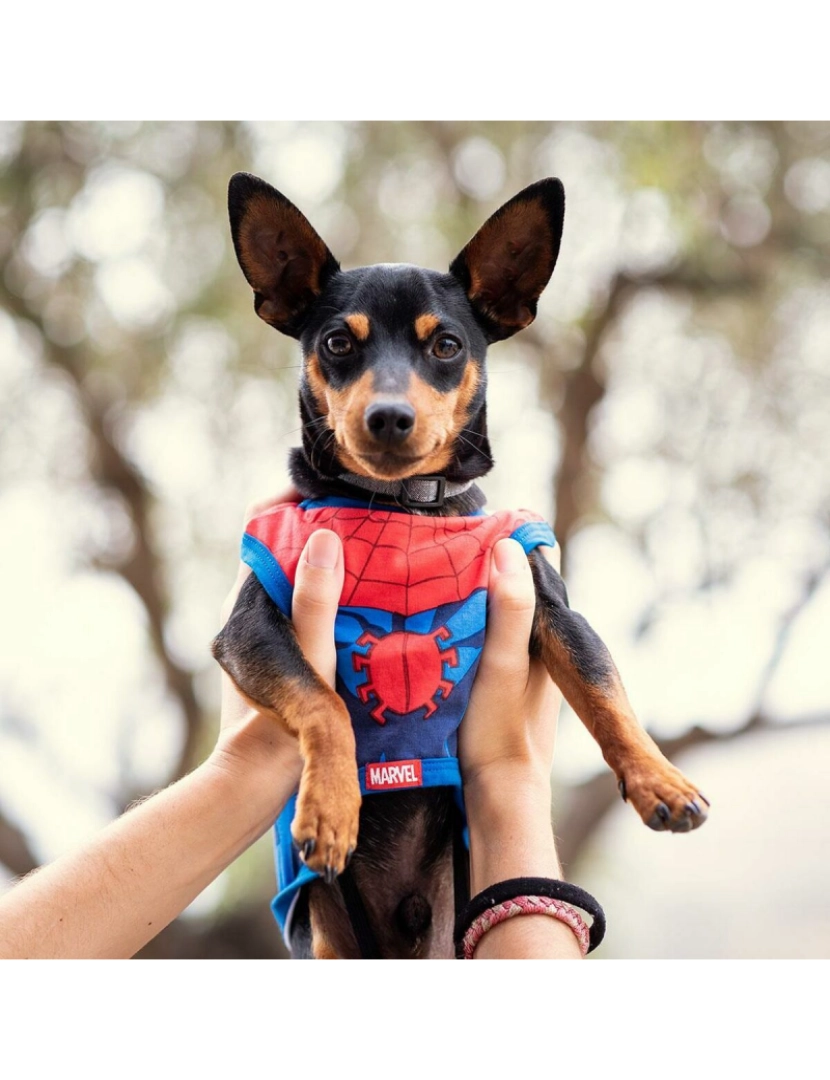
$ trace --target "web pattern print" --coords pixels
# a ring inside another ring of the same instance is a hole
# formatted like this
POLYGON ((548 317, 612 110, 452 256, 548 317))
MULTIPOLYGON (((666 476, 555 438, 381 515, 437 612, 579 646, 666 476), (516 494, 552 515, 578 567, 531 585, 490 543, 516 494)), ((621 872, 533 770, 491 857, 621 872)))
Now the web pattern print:
POLYGON ((537 544, 555 542, 549 528, 538 515, 525 511, 501 511, 488 516, 438 518, 358 506, 322 504, 277 506, 249 523, 242 553, 277 604, 289 617, 298 561, 310 535, 321 527, 337 532, 344 544, 345 578, 336 624, 337 688, 351 715, 359 767, 370 762, 453 759, 457 753, 457 729, 464 715, 484 642, 486 626, 486 594, 492 548, 499 539, 515 535, 527 551, 537 544))
POLYGON ((324 507, 302 511, 293 506, 276 508, 249 524, 249 532, 265 543, 273 551, 292 585, 301 552, 310 534, 320 527, 334 530, 344 542, 345 580, 340 606, 379 608, 406 616, 443 604, 465 600, 477 588, 486 587, 491 549, 498 540, 509 536, 520 525, 538 517, 525 511, 498 513, 484 517, 437 518, 349 507, 324 507))

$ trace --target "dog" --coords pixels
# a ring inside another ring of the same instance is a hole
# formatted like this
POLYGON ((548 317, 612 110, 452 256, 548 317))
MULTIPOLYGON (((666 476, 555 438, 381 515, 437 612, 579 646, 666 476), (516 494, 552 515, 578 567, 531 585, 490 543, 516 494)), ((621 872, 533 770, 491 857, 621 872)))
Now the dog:
POLYGON ((274 908, 294 955, 320 958, 453 956, 452 917, 467 890, 455 735, 483 641, 489 550, 504 535, 521 541, 530 561, 537 597, 530 647, 598 743, 625 799, 652 830, 690 831, 706 821, 708 802, 664 756, 636 720, 609 651, 583 617, 570 609, 565 584, 543 553, 556 542, 547 524, 527 512, 483 515, 484 497, 476 483, 493 465, 486 425, 486 348, 530 325, 557 260, 564 218, 564 188, 558 179, 544 179, 519 192, 491 216, 443 273, 408 265, 382 264, 344 271, 307 219, 286 197, 258 177, 238 172, 229 183, 229 214, 234 248, 260 318, 302 345, 300 400, 303 445, 291 452, 290 473, 304 500, 299 506, 278 507, 248 525, 242 555, 252 568, 226 625, 213 642, 213 654, 246 700, 296 735, 304 764, 299 791, 277 824, 279 893, 274 908), (320 526, 337 530, 344 542, 346 579, 337 626, 338 693, 321 680, 302 655, 290 621, 292 577, 308 534, 320 526))

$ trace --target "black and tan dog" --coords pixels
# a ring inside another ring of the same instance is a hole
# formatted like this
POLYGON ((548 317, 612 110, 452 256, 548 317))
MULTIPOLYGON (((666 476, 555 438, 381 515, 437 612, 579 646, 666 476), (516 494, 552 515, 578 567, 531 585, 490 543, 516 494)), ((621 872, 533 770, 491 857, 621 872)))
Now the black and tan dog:
MULTIPOLYGON (((558 258, 565 198, 559 180, 542 180, 516 195, 489 219, 443 274, 407 265, 378 265, 344 271, 304 216, 278 192, 256 177, 238 173, 230 182, 229 203, 233 242, 261 319, 300 341, 304 360, 300 388, 303 446, 292 453, 291 472, 297 488, 307 498, 373 493, 374 506, 401 505, 400 482, 415 477, 441 478, 428 503, 407 502, 411 514, 471 515, 485 502, 474 482, 491 468, 485 404, 487 346, 528 326, 558 258)), ((356 773, 354 736, 345 703, 305 662, 290 623, 252 573, 244 585, 230 619, 213 644, 215 656, 247 700, 297 736, 304 766, 291 833, 307 865, 323 877, 305 888, 303 914, 295 924, 310 926, 313 956, 361 956, 341 888, 332 885, 355 853, 347 877, 373 933, 378 956, 452 956, 454 803, 441 787, 361 799, 356 773)), ((531 646, 598 743, 624 795, 651 829, 685 832, 706 820, 705 799, 664 757, 634 717, 610 653, 582 616, 570 610, 563 580, 538 549, 529 554, 538 595, 531 646)), ((309 945, 300 931, 291 943, 300 952, 309 945)))

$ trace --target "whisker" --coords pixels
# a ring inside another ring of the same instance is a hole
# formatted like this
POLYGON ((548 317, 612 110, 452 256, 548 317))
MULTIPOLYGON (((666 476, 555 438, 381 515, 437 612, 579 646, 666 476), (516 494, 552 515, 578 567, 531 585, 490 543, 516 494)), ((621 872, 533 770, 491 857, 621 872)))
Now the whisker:
MULTIPOLYGON (((320 440, 322 438, 328 433, 331 439, 334 439, 334 432, 329 429, 324 429, 318 433, 312 445, 310 452, 311 465, 314 467, 314 457, 315 451, 320 440)), ((320 460, 328 445, 328 440, 323 446, 320 452, 319 458, 320 460)))
POLYGON ((319 417, 314 420, 302 424, 281 434, 278 438, 283 439, 305 428, 310 428, 319 423, 325 422, 326 417, 319 417))
POLYGON ((334 434, 330 432, 329 438, 326 439, 319 451, 318 456, 318 468, 323 472, 322 463, 322 459, 328 449, 332 445, 334 438, 334 434))
POLYGON ((469 439, 462 434, 462 431, 466 431, 474 435, 479 434, 469 429, 460 429, 456 436, 473 450, 492 463, 492 457, 485 451, 481 448, 477 446, 469 439))

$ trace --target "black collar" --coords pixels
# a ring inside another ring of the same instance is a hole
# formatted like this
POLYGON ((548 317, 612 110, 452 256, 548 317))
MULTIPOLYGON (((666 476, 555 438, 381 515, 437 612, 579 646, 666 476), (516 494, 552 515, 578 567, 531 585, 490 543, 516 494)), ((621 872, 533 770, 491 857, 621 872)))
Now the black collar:
POLYGON ((446 500, 467 492, 474 485, 472 480, 463 483, 449 482, 442 476, 417 476, 401 480, 387 481, 378 480, 350 473, 342 473, 338 479, 348 484, 379 495, 395 498, 398 503, 404 507, 419 509, 439 509, 443 507, 446 500))

